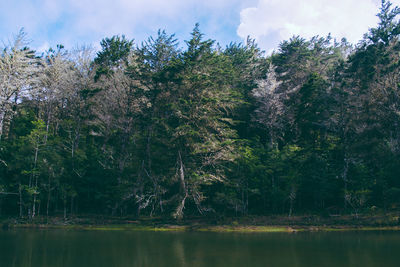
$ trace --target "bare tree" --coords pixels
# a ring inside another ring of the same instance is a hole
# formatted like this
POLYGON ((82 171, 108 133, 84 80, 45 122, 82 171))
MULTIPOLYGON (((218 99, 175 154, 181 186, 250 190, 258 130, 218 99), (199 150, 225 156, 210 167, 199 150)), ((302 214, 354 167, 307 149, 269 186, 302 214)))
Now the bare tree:
POLYGON ((12 107, 17 104, 18 101, 21 96, 36 88, 38 81, 38 75, 40 71, 40 60, 35 56, 33 51, 26 47, 28 43, 26 34, 22 29, 14 39, 14 42, 4 48, 0 55, 0 140, 5 132, 6 123, 13 117, 13 111, 12 107))

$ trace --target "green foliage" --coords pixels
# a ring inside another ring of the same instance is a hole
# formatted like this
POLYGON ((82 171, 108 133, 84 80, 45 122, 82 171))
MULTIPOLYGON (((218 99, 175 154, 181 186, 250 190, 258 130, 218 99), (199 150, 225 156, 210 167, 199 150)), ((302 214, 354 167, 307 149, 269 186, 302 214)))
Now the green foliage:
POLYGON ((382 0, 381 4, 380 11, 377 15, 379 19, 379 23, 377 28, 372 28, 369 33, 368 38, 372 43, 376 44, 380 42, 388 46, 392 40, 397 37, 400 33, 400 24, 394 20, 400 13, 400 8, 396 6, 396 7, 392 8, 392 3, 386 0, 382 0))
POLYGON ((364 40, 354 47, 343 40, 339 44, 330 36, 307 39, 297 36, 281 43, 278 51, 266 57, 251 38, 244 44, 232 43, 223 49, 205 37, 196 23, 185 48, 180 48, 174 36, 160 31, 137 48, 123 36, 105 37, 95 59, 74 57, 60 46, 57 51, 51 50, 30 67, 36 68, 27 95, 13 95, 15 102, 8 101, 0 142, 0 189, 2 210, 7 214, 33 217, 38 214, 70 216, 75 213, 107 214, 117 216, 173 216, 178 219, 188 215, 222 215, 243 216, 250 215, 318 213, 325 214, 376 212, 380 210, 398 210, 400 189, 400 72, 398 8, 383 0, 378 16, 380 23, 366 34, 364 40))
POLYGON ((133 40, 127 40, 124 35, 120 36, 114 36, 110 38, 106 38, 102 40, 100 44, 102 48, 102 50, 98 52, 94 62, 98 67, 97 72, 96 70, 95 80, 99 79, 101 75, 107 75, 112 72, 114 67, 116 67, 122 63, 126 63, 129 55, 131 51, 133 44, 133 40))

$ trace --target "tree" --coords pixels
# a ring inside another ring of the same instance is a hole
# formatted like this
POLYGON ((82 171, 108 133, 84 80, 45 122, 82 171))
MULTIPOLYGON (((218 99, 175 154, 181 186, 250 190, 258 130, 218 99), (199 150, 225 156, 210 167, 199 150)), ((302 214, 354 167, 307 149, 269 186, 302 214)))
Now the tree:
POLYGON ((131 51, 133 44, 133 40, 127 40, 124 35, 120 36, 114 36, 110 38, 106 38, 102 40, 100 44, 102 48, 102 50, 98 52, 94 62, 98 67, 96 71, 95 80, 96 82, 100 77, 102 75, 108 75, 113 73, 113 71, 119 67, 124 66, 124 63, 127 63, 128 58, 131 53, 131 51))
POLYGON ((31 122, 33 123, 33 129, 27 137, 28 144, 32 147, 34 156, 33 155, 32 169, 28 172, 30 177, 29 178, 29 186, 27 190, 33 197, 32 210, 29 217, 34 218, 36 214, 36 207, 37 197, 40 193, 39 186, 40 169, 42 169, 38 166, 39 160, 39 151, 47 144, 46 136, 45 123, 41 120, 31 122))
POLYGON ((225 164, 236 159, 235 146, 236 131, 232 127, 232 120, 228 117, 230 113, 240 101, 236 97, 231 87, 229 76, 232 74, 231 65, 227 57, 212 49, 213 41, 209 40, 202 41, 203 34, 199 31, 198 23, 192 33, 192 37, 187 43, 188 49, 183 53, 181 71, 177 73, 180 80, 173 88, 170 105, 172 114, 169 119, 169 130, 171 134, 171 144, 176 156, 176 178, 179 184, 178 204, 173 215, 178 218, 182 217, 187 199, 191 199, 200 212, 202 212, 201 202, 204 198, 201 191, 201 186, 225 180, 225 164))
POLYGON ((39 72, 39 59, 35 57, 34 52, 26 47, 27 41, 25 33, 22 28, 19 33, 15 38, 13 43, 8 47, 4 48, 0 56, 0 141, 5 130, 6 122, 12 119, 13 113, 13 108, 16 104, 22 93, 35 88, 37 81, 37 75, 39 72))
POLYGON ((168 154, 165 148, 169 135, 166 131, 166 122, 169 112, 168 104, 171 96, 169 87, 173 86, 173 78, 176 74, 176 70, 174 64, 178 59, 179 53, 177 41, 173 35, 169 35, 164 31, 159 30, 156 38, 150 37, 136 52, 138 61, 134 68, 130 67, 129 72, 130 76, 140 80, 140 86, 137 88, 139 96, 147 101, 143 107, 139 117, 140 133, 140 153, 139 157, 142 161, 139 169, 137 185, 140 190, 136 193, 136 197, 138 204, 138 214, 140 209, 151 207, 150 216, 157 210, 164 213, 164 207, 168 202, 165 198, 166 189, 169 185, 168 180, 168 176, 165 169, 169 169, 168 154))

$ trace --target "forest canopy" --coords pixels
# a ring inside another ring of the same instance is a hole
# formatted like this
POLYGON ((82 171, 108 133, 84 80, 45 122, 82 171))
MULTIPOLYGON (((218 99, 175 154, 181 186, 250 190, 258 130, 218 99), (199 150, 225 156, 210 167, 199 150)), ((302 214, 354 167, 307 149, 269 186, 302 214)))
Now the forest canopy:
POLYGON ((350 44, 345 39, 338 41, 330 36, 307 39, 297 36, 281 42, 278 50, 266 56, 250 38, 244 43, 232 43, 223 49, 213 40, 206 39, 197 24, 182 48, 175 37, 162 30, 139 45, 123 36, 114 36, 102 39, 100 52, 87 47, 68 51, 61 45, 40 55, 28 46, 26 35, 22 30, 12 43, 2 48, 0 55, 0 214, 33 218, 39 215, 80 214, 172 216, 177 219, 187 215, 227 215, 310 214, 317 213, 340 214, 398 210, 400 203, 400 39, 399 8, 384 0, 378 14, 379 24, 369 30, 357 45, 350 44))

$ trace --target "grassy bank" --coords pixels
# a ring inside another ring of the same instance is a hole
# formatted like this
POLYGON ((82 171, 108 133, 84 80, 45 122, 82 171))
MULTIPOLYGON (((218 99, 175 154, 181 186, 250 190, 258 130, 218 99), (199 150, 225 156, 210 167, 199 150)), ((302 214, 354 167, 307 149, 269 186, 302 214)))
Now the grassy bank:
POLYGON ((102 231, 181 231, 204 232, 228 232, 247 233, 296 232, 337 231, 400 231, 400 218, 398 214, 370 215, 356 216, 358 217, 348 215, 323 217, 317 216, 295 216, 291 217, 283 216, 263 216, 251 217, 251 216, 235 218, 231 217, 225 218, 215 218, 193 217, 178 221, 168 218, 150 218, 146 217, 136 220, 128 218, 93 216, 78 216, 69 218, 65 220, 59 217, 38 217, 33 220, 10 218, 1 218, 0 224, 4 230, 17 228, 79 230, 102 231))
POLYGON ((78 225, 71 225, 27 224, 17 224, 10 227, 16 229, 53 229, 74 230, 97 231, 142 231, 165 232, 177 231, 180 232, 208 232, 231 233, 275 233, 284 232, 288 233, 299 232, 321 232, 344 231, 400 231, 400 226, 370 227, 338 226, 334 227, 326 226, 312 226, 308 227, 300 226, 289 227, 285 226, 249 226, 243 225, 237 226, 227 225, 213 226, 205 225, 193 227, 194 226, 170 225, 151 226, 135 225, 92 225, 88 226, 78 225))

